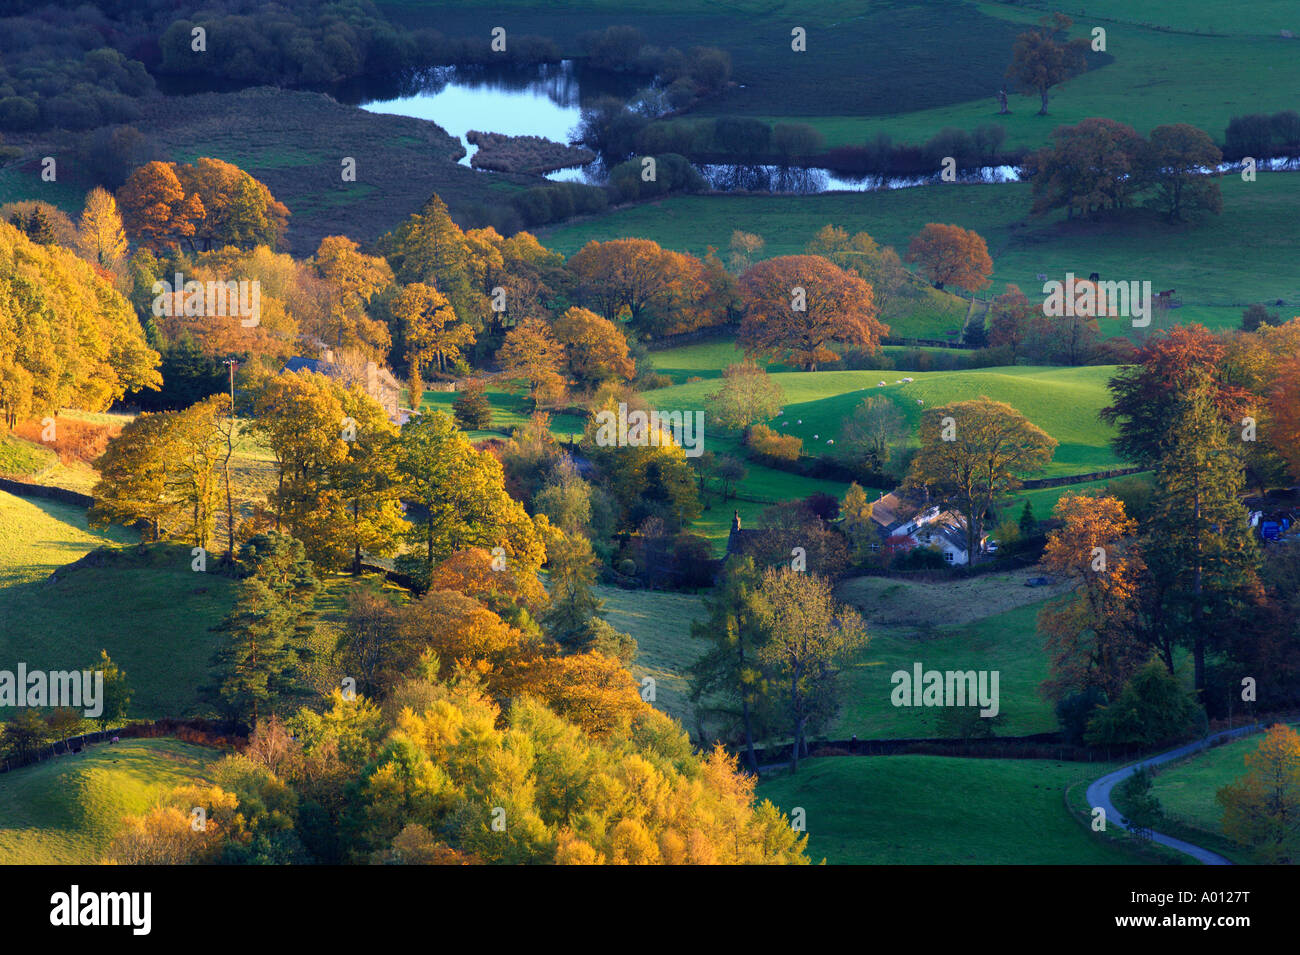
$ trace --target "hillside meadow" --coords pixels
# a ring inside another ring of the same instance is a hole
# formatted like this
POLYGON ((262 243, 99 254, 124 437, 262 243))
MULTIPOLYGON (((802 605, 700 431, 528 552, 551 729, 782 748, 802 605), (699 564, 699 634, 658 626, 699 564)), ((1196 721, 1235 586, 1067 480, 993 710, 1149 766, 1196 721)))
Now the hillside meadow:
MULTIPOLYGON (((1100 422, 1096 414, 1110 401, 1107 383, 1116 371, 1116 366, 1088 366, 1075 368, 1014 366, 949 372, 856 371, 783 372, 772 376, 782 387, 786 399, 783 413, 767 421, 774 430, 804 439, 804 454, 839 458, 842 450, 841 429, 859 404, 870 395, 884 395, 899 407, 911 428, 916 428, 925 409, 983 396, 1008 403, 1059 442, 1052 462, 1044 471, 1044 477, 1080 474, 1123 466, 1107 445, 1114 430, 1100 422)), ((718 382, 705 380, 652 391, 646 396, 660 409, 705 409, 708 394, 718 389, 718 382)))
POLYGON ((833 864, 1098 865, 1136 864, 1139 860, 1115 845, 1098 839, 1070 815, 1064 803, 1065 787, 1107 772, 1108 764, 904 755, 872 757, 829 757, 805 761, 797 774, 775 773, 759 782, 758 796, 772 801, 787 814, 797 807, 805 810, 809 857, 833 864))
POLYGON ((0 775, 0 857, 8 864, 39 865, 84 865, 98 863, 127 816, 144 813, 176 787, 193 783, 208 783, 207 767, 220 756, 219 751, 164 738, 126 740, 89 746, 79 754, 60 756, 0 775))

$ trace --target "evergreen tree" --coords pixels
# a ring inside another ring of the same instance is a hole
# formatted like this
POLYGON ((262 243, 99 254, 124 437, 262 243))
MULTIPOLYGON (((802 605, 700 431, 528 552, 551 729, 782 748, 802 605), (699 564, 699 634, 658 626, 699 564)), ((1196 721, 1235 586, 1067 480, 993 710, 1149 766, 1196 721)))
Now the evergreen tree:
POLYGON ((752 771, 757 772, 757 760, 754 750, 756 727, 765 728, 773 716, 774 688, 758 656, 767 634, 757 623, 753 603, 753 595, 761 580, 751 556, 728 563, 713 597, 705 600, 707 619, 691 624, 692 638, 710 641, 711 646, 690 668, 691 701, 699 714, 708 706, 709 712, 738 716, 745 741, 745 762, 752 771))
POLYGON ((576 649, 584 648, 593 636, 589 622, 600 613, 603 602, 595 597, 592 589, 596 581, 596 559, 590 543, 586 537, 576 533, 569 535, 556 531, 548 545, 548 561, 550 604, 540 620, 546 633, 560 644, 576 649))
POLYGON ((275 532, 251 538, 240 551, 241 563, 252 572, 239 586, 236 603, 222 624, 230 635, 229 642, 218 651, 214 663, 214 685, 207 688, 207 695, 231 718, 255 726, 260 716, 272 713, 302 689, 298 674, 298 663, 306 654, 303 638, 318 586, 311 562, 306 558, 303 543, 275 532))
POLYGON ((1037 521, 1033 513, 1031 502, 1026 499, 1019 521, 1019 529, 1022 538, 1032 537, 1037 530, 1037 521))
POLYGON ((1259 554, 1240 497, 1243 484, 1242 466, 1218 409, 1209 377, 1203 374, 1194 379, 1175 402, 1169 427, 1159 446, 1153 511, 1145 550, 1157 593, 1161 594, 1160 627, 1170 636, 1188 645, 1193 653, 1196 690, 1202 694, 1206 687, 1206 653, 1216 646, 1233 614, 1239 611, 1248 594, 1258 588, 1259 554))
POLYGON ((486 396, 483 383, 475 381, 468 384, 453 404, 453 413, 458 424, 467 430, 485 430, 491 426, 492 410, 490 403, 486 396))

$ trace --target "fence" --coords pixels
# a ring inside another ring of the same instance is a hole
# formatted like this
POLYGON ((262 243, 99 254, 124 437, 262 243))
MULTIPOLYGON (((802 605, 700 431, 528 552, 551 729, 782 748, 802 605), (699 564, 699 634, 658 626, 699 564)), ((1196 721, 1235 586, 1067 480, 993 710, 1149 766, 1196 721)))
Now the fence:
POLYGON ((119 728, 114 730, 107 730, 75 736, 49 744, 33 752, 20 757, 12 757, 4 759, 1 773, 20 768, 60 755, 79 752, 88 744, 107 740, 119 735, 123 731, 119 728))
POLYGON ((47 498, 80 507, 89 508, 94 502, 94 497, 58 487, 17 481, 10 479, 0 478, 0 489, 18 496, 47 498))
MULTIPOLYGON (((966 739, 944 738, 862 739, 817 741, 809 744, 809 757, 917 755, 987 758, 1042 759, 1082 762, 1107 762, 1140 754, 1144 750, 1139 746, 1124 747, 1090 748, 1064 742, 1056 732, 1026 736, 966 739)), ((789 761, 790 742, 779 746, 755 748, 760 770, 782 767, 789 761)))
POLYGON ((1098 480, 1103 480, 1140 473, 1145 469, 1139 467, 1127 467, 1094 472, 1086 474, 1072 475, 1062 477, 1025 480, 1021 483, 1024 489, 1032 489, 1058 487, 1098 480))
MULTIPOLYGON (((228 746, 232 742, 224 728, 218 731, 210 721, 201 719, 179 720, 166 718, 158 721, 128 723, 118 728, 77 735, 45 745, 25 755, 5 758, 0 773, 4 773, 38 763, 54 757, 80 753, 87 745, 108 741, 114 738, 148 738, 160 736, 176 736, 184 741, 203 745, 228 746)), ((227 724, 216 724, 218 728, 227 724)))

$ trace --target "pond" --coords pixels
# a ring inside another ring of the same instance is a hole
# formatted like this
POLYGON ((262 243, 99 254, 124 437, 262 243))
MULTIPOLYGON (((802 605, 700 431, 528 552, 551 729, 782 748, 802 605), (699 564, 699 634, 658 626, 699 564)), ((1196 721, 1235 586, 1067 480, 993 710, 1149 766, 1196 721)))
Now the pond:
POLYGON ((632 78, 596 76, 583 72, 571 59, 557 63, 525 68, 438 67, 380 86, 357 88, 355 97, 362 109, 377 113, 394 114, 434 121, 466 146, 466 155, 460 162, 467 166, 477 148, 464 138, 470 129, 516 136, 533 135, 566 144, 579 121, 581 104, 604 94, 625 98, 635 93, 636 81, 632 78))

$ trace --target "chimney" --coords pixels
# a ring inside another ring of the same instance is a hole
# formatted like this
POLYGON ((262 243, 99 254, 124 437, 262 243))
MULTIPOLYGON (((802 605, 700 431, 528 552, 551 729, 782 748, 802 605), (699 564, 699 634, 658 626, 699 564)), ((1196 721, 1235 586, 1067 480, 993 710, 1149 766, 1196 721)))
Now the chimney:
POLYGON ((732 531, 739 531, 741 528, 741 520, 739 516, 738 510, 733 512, 732 531))
POLYGON ((366 392, 373 397, 378 393, 378 365, 373 361, 369 361, 366 367, 366 392))

